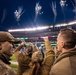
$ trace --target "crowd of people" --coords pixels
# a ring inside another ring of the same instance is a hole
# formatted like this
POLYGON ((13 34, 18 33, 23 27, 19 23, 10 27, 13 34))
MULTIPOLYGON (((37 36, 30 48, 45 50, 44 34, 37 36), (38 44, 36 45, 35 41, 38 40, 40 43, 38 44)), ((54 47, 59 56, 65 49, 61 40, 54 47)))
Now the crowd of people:
POLYGON ((50 41, 49 41, 48 37, 44 37, 43 39, 45 44, 45 52, 46 52, 45 54, 42 50, 38 50, 35 45, 32 44, 34 43, 29 43, 29 45, 27 46, 25 41, 22 41, 15 38, 8 32, 4 32, 0 31, 0 75, 76 75, 76 59, 75 61, 76 57, 76 31, 67 28, 65 29, 60 30, 60 31, 57 37, 57 45, 54 49, 54 51, 50 43, 52 42, 50 41), (18 63, 18 70, 16 73, 15 70, 10 67, 9 68, 9 64, 12 64, 8 61, 12 60, 9 58, 14 54, 15 57, 18 63), (19 44, 17 43, 21 44, 17 47, 13 44, 19 44))

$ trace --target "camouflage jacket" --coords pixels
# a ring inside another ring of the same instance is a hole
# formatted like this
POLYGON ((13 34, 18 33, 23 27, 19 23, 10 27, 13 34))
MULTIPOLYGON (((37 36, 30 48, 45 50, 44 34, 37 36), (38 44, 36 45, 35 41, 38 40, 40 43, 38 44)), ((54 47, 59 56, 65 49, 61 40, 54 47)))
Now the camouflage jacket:
POLYGON ((14 55, 16 59, 18 62, 18 70, 17 75, 23 75, 21 74, 25 72, 24 71, 30 68, 29 65, 29 64, 31 60, 31 58, 25 54, 21 53, 20 50, 21 50, 23 46, 21 44, 15 51, 14 55))
MULTIPOLYGON (((46 41, 45 44, 46 50, 46 54, 44 58, 44 61, 42 62, 42 66, 41 64, 40 70, 38 74, 41 75, 49 75, 50 69, 54 62, 54 59, 55 55, 53 51, 52 52, 52 48, 50 44, 50 41, 46 41)), ((22 75, 30 75, 30 73, 33 68, 33 66, 29 66, 31 67, 25 71, 22 75)))
POLYGON ((10 67, 6 64, 0 59, 0 75, 16 75, 15 71, 10 67))

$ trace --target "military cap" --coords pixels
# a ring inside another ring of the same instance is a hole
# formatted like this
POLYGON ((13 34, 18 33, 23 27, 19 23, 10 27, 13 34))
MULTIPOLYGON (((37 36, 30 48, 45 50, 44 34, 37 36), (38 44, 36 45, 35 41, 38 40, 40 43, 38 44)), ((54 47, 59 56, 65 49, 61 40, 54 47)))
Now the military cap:
POLYGON ((19 43, 21 41, 15 38, 8 32, 0 31, 0 42, 11 41, 9 42, 15 43, 19 43))

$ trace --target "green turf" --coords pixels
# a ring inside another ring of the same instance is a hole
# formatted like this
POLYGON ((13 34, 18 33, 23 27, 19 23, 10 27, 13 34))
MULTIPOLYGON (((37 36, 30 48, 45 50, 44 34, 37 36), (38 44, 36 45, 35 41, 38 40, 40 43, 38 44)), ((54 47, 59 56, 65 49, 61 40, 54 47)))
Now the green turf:
MULTIPOLYGON (((9 66, 15 70, 16 72, 18 69, 18 65, 16 64, 10 64, 9 66)), ((11 61, 16 62, 17 62, 15 56, 14 58, 14 54, 11 58, 11 61)))
POLYGON ((9 65, 9 66, 15 70, 17 73, 18 67, 18 65, 13 64, 9 65))
POLYGON ((15 62, 17 62, 17 61, 14 55, 12 57, 11 55, 11 60, 15 62))

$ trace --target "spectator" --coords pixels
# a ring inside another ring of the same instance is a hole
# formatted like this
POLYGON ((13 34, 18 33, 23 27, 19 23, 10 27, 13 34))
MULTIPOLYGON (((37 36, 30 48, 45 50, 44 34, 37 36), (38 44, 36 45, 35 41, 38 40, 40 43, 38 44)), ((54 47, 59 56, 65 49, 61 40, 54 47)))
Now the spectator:
POLYGON ((48 37, 44 38, 44 39, 46 47, 46 54, 44 58, 44 60, 42 55, 43 54, 39 51, 34 52, 32 55, 31 61, 29 65, 30 68, 22 74, 25 75, 49 75, 50 68, 52 65, 54 61, 54 52, 50 49, 52 49, 50 43, 48 39, 48 37))
POLYGON ((18 49, 17 47, 14 54, 18 62, 18 70, 17 75, 22 75, 23 73, 28 71, 30 67, 29 68, 29 64, 31 61, 31 57, 33 52, 37 51, 36 47, 31 43, 30 43, 28 47, 25 42, 26 41, 21 41, 23 42, 19 45, 21 46, 18 46, 18 49), (22 51, 22 49, 23 49, 23 50, 22 51))
POLYGON ((20 41, 16 39, 8 32, 0 32, 0 75, 16 75, 16 73, 12 68, 8 66, 10 64, 9 60, 10 62, 10 55, 11 57, 14 51, 14 47, 15 49, 14 43, 19 43, 20 41))
POLYGON ((75 61, 76 57, 76 47, 75 49, 76 41, 76 32, 75 34, 74 30, 68 29, 64 29, 60 30, 60 33, 58 34, 57 41, 57 50, 62 52, 59 54, 61 55, 59 55, 51 69, 50 74, 51 75, 76 75, 76 59, 75 61))

